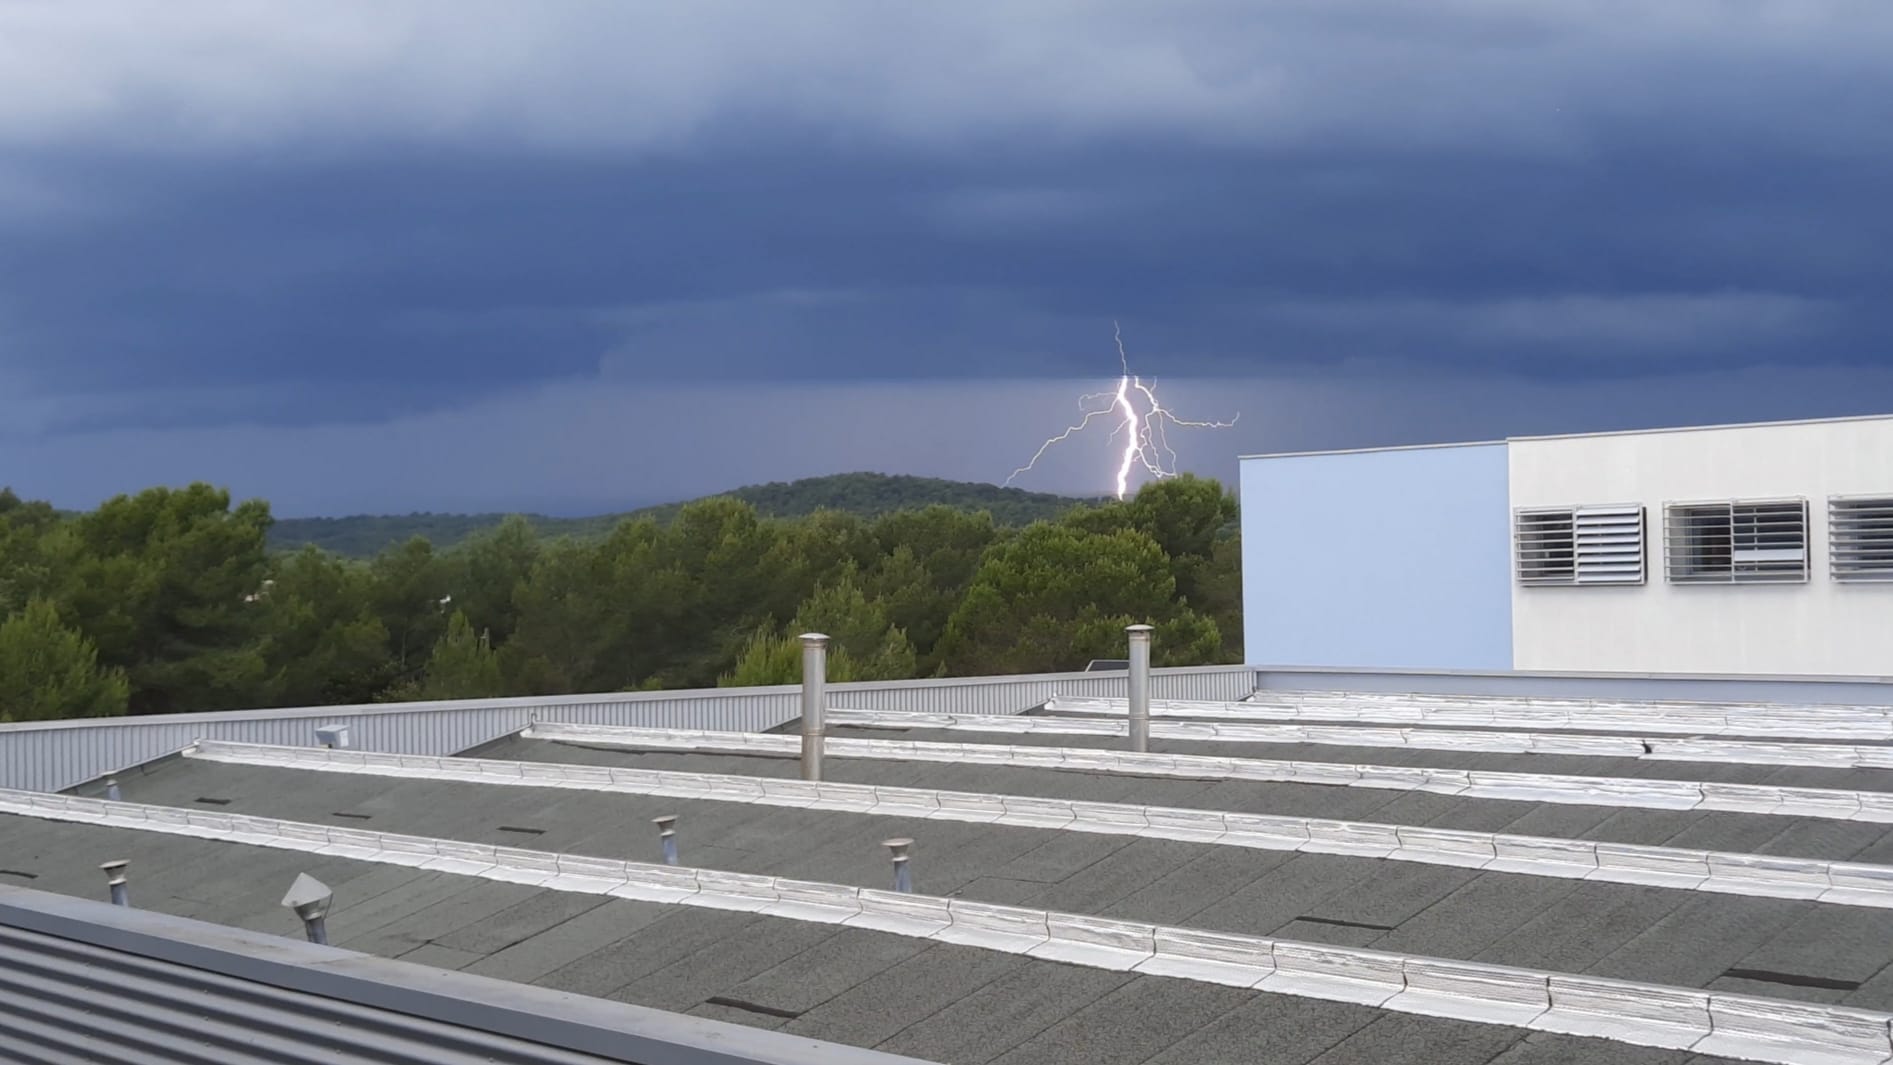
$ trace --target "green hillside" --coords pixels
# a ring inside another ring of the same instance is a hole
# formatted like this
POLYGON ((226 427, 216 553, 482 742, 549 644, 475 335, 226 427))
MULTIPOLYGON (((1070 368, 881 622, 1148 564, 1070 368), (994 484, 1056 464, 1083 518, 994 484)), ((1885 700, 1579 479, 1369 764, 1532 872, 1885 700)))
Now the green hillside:
MULTIPOLYGON (((1000 526, 1021 526, 1056 516, 1089 500, 978 483, 879 473, 850 473, 748 486, 717 495, 745 500, 767 517, 797 517, 821 509, 845 511, 866 517, 933 504, 990 512, 1000 526)), ((279 519, 269 534, 272 549, 292 549, 311 544, 347 556, 366 557, 419 534, 439 548, 451 547, 475 532, 497 525, 505 514, 419 514, 279 519)), ((624 518, 649 517, 666 523, 685 503, 680 501, 616 514, 576 518, 526 515, 543 536, 601 537, 624 518)))

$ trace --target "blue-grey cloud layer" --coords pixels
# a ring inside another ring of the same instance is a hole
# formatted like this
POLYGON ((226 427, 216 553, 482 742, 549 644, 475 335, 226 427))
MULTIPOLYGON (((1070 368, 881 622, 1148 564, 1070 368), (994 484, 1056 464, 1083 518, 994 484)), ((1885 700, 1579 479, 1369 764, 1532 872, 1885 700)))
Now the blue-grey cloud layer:
MULTIPOLYGON (((1136 365, 1161 377, 1312 381, 1505 380, 1536 396, 1607 382, 1667 382, 1675 422, 1726 414, 1685 381, 1762 372, 1783 416, 1887 406, 1835 383, 1893 368, 1893 211, 1883 190, 1893 186, 1893 7, 1855 2, 1440 2, 967 3, 933 8, 853 3, 651 5, 333 2, 285 16, 239 2, 51 4, 0 2, 0 447, 12 456, 76 455, 101 434, 387 426, 565 388, 617 390, 736 382, 987 381, 1108 375, 1115 365, 1108 323, 1120 319, 1136 365)), ((198 476, 187 447, 151 478, 198 476)), ((494 485, 493 506, 530 494, 518 483, 494 485)))

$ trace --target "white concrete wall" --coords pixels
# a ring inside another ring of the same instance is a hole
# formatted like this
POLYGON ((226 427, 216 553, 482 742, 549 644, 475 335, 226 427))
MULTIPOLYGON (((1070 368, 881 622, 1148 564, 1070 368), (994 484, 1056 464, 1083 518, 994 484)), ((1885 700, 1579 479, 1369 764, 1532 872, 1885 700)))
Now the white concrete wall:
POLYGON ((1833 495, 1893 495, 1893 418, 1510 441, 1509 458, 1512 507, 1639 503, 1646 507, 1647 584, 1640 587, 1523 587, 1512 584, 1514 669, 1529 670, 1785 674, 1893 675, 1893 584, 1840 584, 1828 576, 1827 499, 1833 495), (1809 505, 1810 566, 1807 584, 1671 585, 1665 577, 1662 536, 1664 507, 1667 503, 1805 497, 1809 505))

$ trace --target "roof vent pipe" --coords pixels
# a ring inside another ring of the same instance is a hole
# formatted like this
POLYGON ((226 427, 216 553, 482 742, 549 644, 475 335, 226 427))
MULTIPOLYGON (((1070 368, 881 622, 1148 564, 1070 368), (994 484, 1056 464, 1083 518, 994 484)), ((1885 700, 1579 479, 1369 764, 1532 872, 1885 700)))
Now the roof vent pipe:
POLYGON ((122 794, 119 783, 115 777, 108 777, 105 782, 105 794, 107 799, 114 802, 122 801, 122 794))
POLYGON ((127 859, 116 859, 102 863, 99 868, 107 874, 111 905, 129 907, 126 870, 129 864, 127 859))
POLYGON ((1149 698, 1149 675, 1152 626, 1139 624, 1127 627, 1129 646, 1128 684, 1129 738, 1130 751, 1147 752, 1149 744, 1150 715, 1149 698))
POLYGON ((823 722, 825 707, 825 671, 828 636, 820 633, 805 633, 800 636, 803 646, 801 707, 802 713, 801 765, 803 780, 818 781, 822 778, 823 722))
POLYGON ((912 886, 909 851, 914 841, 910 838, 892 838, 884 841, 884 845, 890 849, 895 875, 895 891, 901 893, 912 893, 912 886))
POLYGON ((659 829, 664 864, 675 866, 679 864, 678 844, 676 839, 675 824, 678 819, 677 815, 663 815, 652 819, 659 829))
POLYGON ((281 905, 294 911, 303 924, 309 942, 321 945, 328 945, 325 920, 332 903, 332 890, 308 874, 299 874, 282 900, 281 905))

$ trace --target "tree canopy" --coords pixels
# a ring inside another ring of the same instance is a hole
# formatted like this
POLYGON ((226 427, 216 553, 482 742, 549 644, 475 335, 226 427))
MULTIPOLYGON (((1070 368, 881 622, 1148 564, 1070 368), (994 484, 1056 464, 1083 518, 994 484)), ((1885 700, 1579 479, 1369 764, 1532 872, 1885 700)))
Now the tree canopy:
POLYGON ((269 505, 202 484, 115 497, 89 513, 66 514, 0 489, 0 713, 12 719, 708 686, 792 683, 800 677, 802 632, 830 635, 829 675, 838 681, 1081 669, 1089 659, 1123 657, 1126 624, 1152 623, 1159 665, 1232 661, 1238 656, 1240 595, 1234 503, 1216 482, 1187 477, 1150 484, 1130 501, 1061 508, 1054 517, 1014 529, 987 512, 933 503, 869 516, 839 509, 773 518, 742 498, 718 497, 692 502, 665 516, 621 520, 601 535, 548 537, 527 518, 501 520, 446 549, 412 536, 359 560, 314 547, 271 553, 269 505))

